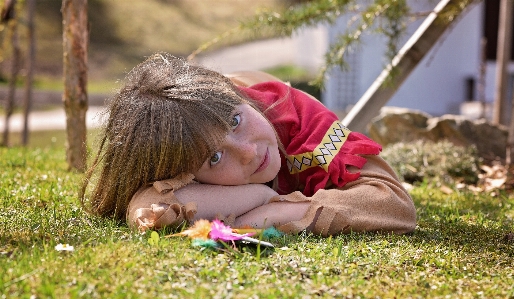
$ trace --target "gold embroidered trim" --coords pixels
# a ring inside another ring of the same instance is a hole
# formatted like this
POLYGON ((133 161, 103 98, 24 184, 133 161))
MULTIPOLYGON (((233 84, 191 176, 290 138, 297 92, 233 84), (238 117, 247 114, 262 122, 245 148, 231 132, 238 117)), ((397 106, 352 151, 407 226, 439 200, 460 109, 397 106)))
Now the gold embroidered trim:
POLYGON ((311 152, 307 152, 295 155, 287 156, 287 165, 290 173, 293 174, 298 173, 307 169, 318 166, 321 167, 328 172, 328 168, 333 159, 337 154, 351 132, 349 129, 347 129, 338 119, 330 126, 320 144, 311 152))

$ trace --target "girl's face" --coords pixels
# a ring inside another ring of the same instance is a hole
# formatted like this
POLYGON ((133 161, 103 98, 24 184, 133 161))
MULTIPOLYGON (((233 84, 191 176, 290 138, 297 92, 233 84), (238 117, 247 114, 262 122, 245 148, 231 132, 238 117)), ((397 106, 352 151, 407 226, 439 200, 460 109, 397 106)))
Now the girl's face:
POLYGON ((242 104, 236 107, 231 121, 232 129, 227 136, 214 155, 204 162, 200 169, 194 174, 197 180, 202 183, 221 185, 240 185, 252 183, 265 183, 274 179, 278 172, 281 166, 281 162, 276 135, 271 125, 263 115, 247 104, 242 104))

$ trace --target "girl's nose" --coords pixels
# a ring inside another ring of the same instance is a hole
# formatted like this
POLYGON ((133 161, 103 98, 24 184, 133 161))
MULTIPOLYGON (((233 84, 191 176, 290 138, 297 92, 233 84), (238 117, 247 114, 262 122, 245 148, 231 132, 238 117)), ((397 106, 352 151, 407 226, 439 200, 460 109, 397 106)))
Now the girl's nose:
POLYGON ((234 148, 242 164, 244 165, 248 164, 253 161, 257 154, 257 145, 256 143, 246 142, 239 142, 235 144, 234 143, 234 148))

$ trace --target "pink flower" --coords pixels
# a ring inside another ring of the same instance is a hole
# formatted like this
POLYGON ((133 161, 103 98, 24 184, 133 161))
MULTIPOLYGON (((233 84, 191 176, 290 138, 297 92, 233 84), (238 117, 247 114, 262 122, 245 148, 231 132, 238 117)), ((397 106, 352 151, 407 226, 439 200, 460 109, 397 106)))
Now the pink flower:
POLYGON ((209 235, 211 239, 216 240, 228 241, 239 240, 243 239, 243 238, 251 235, 253 235, 248 233, 246 234, 240 234, 234 233, 230 226, 227 226, 219 220, 215 219, 216 220, 212 221, 211 228, 209 235))

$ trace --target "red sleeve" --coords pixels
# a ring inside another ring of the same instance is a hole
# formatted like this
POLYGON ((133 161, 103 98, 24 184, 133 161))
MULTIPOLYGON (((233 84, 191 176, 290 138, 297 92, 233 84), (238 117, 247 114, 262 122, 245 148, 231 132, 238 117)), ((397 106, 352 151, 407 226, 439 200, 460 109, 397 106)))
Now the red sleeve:
MULTIPOLYGON (((279 178, 289 176, 293 173, 299 173, 299 182, 303 189, 303 193, 308 196, 325 187, 329 178, 336 187, 341 187, 349 181, 353 181, 359 177, 359 173, 351 173, 346 170, 346 166, 350 165, 362 168, 366 161, 361 155, 378 154, 382 147, 362 134, 355 132, 351 132, 340 123, 336 114, 327 109, 323 104, 300 91, 280 82, 267 82, 240 89, 260 105, 261 105, 266 115, 275 128, 288 156, 284 159, 279 178), (324 165, 322 161, 329 161, 324 165), (341 142, 336 141, 341 138, 341 142)), ((285 189, 284 193, 295 191, 282 184, 285 189)))

